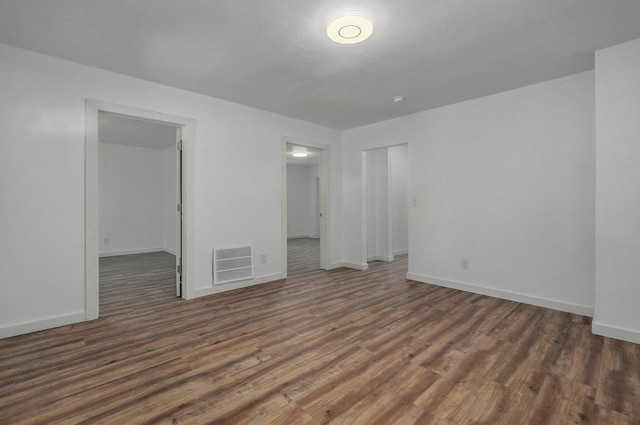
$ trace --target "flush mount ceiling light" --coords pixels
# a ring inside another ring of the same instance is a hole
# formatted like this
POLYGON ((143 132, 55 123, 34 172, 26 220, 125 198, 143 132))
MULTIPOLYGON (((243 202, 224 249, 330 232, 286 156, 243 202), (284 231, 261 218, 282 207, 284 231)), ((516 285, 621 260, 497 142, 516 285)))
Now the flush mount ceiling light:
POLYGON ((294 148, 294 149, 292 152, 292 156, 298 158, 304 158, 308 156, 308 154, 307 149, 303 148, 294 148))
POLYGON ((327 35, 334 41, 341 44, 353 44, 361 42, 370 37, 373 31, 373 24, 364 13, 357 11, 348 11, 337 14, 327 27, 327 35))

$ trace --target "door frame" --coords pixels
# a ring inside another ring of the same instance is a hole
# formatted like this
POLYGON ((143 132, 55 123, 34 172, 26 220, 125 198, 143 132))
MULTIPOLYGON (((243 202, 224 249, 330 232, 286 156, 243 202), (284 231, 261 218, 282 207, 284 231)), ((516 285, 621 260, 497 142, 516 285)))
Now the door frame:
POLYGON ((182 298, 184 293, 183 286, 183 275, 182 270, 183 260, 182 256, 183 228, 183 216, 182 212, 183 202, 183 176, 182 172, 183 168, 183 143, 182 139, 183 127, 176 127, 175 142, 174 148, 175 150, 175 165, 176 169, 175 180, 176 185, 175 202, 177 206, 175 212, 176 245, 175 246, 176 268, 176 296, 182 298))
POLYGON ((327 270, 331 268, 330 239, 330 177, 330 145, 303 140, 282 136, 281 154, 282 162, 282 180, 281 199, 282 199, 281 214, 282 221, 281 226, 281 263, 282 275, 285 279, 287 276, 288 255, 287 250, 287 227, 288 223, 287 210, 287 144, 288 144, 320 150, 320 183, 319 206, 320 222, 318 231, 320 240, 320 269, 327 270))
POLYGON ((93 320, 99 318, 99 263, 98 178, 98 113, 103 112, 130 118, 146 120, 180 128, 182 139, 182 195, 183 203, 182 226, 182 281, 183 285, 182 298, 190 299, 195 297, 194 271, 195 267, 193 255, 194 251, 194 164, 195 120, 148 110, 91 99, 85 99, 85 308, 86 320, 93 320))

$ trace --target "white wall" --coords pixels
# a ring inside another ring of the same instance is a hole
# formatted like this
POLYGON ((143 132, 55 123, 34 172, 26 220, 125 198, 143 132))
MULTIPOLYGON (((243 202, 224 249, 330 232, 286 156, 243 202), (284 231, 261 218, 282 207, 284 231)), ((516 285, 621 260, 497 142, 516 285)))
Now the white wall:
POLYGON ((316 180, 319 176, 319 166, 311 166, 287 165, 287 213, 288 229, 287 234, 288 238, 293 238, 308 237, 315 238, 319 237, 318 220, 318 191, 316 180))
POLYGON ((377 260, 391 261, 395 255, 407 253, 408 249, 408 176, 407 168, 408 164, 408 150, 406 145, 401 145, 374 149, 366 151, 367 199, 366 213, 367 229, 367 261, 377 260))
MULTIPOLYGON (((173 166, 166 163, 164 150, 103 143, 99 143, 99 227, 100 231, 99 248, 101 256, 167 250, 166 241, 168 235, 172 235, 175 250, 175 214, 170 223, 167 219, 167 198, 175 199, 175 156, 173 166), (166 178, 172 170, 171 179, 166 178)), ((170 203, 175 210, 175 200, 170 203)), ((173 153, 175 149, 171 148, 166 150, 173 153)))
POLYGON ((595 271, 594 228, 595 137, 594 120, 594 72, 586 72, 567 77, 351 130, 344 132, 343 144, 345 259, 356 264, 363 260, 361 190, 361 150, 392 144, 409 143, 409 204, 417 203, 409 209, 409 274, 411 278, 586 314, 593 312, 595 271), (470 269, 461 268, 461 258, 470 259, 470 269))
POLYGON ((392 238, 392 251, 393 255, 405 254, 408 250, 408 145, 388 147, 390 197, 392 238))
POLYGON ((408 142, 409 206, 409 251, 409 275, 413 278, 585 314, 595 309, 594 331, 640 342, 637 275, 640 233, 638 226, 638 136, 640 40, 598 51, 595 72, 587 72, 343 132, 338 131, 208 97, 61 60, 0 44, 0 112, 4 132, 0 162, 0 216, 3 226, 0 242, 0 266, 5 284, 0 302, 0 337, 84 320, 84 101, 89 98, 196 119, 195 162, 195 287, 199 294, 233 287, 211 288, 211 247, 251 243, 269 258, 268 264, 256 263, 256 280, 241 285, 278 278, 281 274, 281 136, 331 145, 331 263, 366 269, 365 218, 363 212, 362 151, 408 142), (470 270, 460 269, 460 258, 470 259, 470 270), (595 108, 597 104, 597 169, 596 164, 595 108))
POLYGON ((367 261, 379 260, 384 261, 389 261, 393 260, 391 242, 390 186, 389 175, 389 160, 387 148, 370 150, 366 152, 366 174, 367 182, 366 186, 367 198, 367 261))
POLYGON ((378 156, 376 154, 377 150, 372 150, 365 153, 365 170, 364 174, 365 182, 364 181, 366 194, 365 198, 366 220, 366 261, 370 261, 371 258, 375 256, 376 252, 377 242, 376 238, 377 234, 376 229, 376 195, 377 189, 375 184, 377 171, 377 161, 373 160, 378 156))
POLYGON ((287 234, 288 238, 307 237, 307 222, 311 213, 310 206, 309 179, 309 167, 292 165, 287 165, 287 234))
POLYGON ((194 119, 196 123, 195 149, 194 231, 195 290, 200 294, 281 277, 281 149, 283 136, 332 145, 331 170, 331 264, 339 263, 342 256, 340 246, 341 177, 340 132, 335 130, 201 95, 81 65, 0 44, 0 115, 3 125, 2 154, 0 164, 3 234, 0 240, 0 255, 4 282, 10 282, 0 299, 0 337, 81 320, 85 317, 84 175, 85 99, 89 98, 194 119), (211 251, 213 247, 252 243, 257 255, 268 254, 268 263, 255 262, 256 281, 213 288, 211 277, 211 251))
POLYGON ((307 223, 307 232, 310 237, 315 238, 319 238, 320 236, 320 192, 320 165, 307 167, 309 168, 309 179, 310 207, 311 211, 307 223))
POLYGON ((376 195, 377 189, 376 187, 377 163, 376 159, 378 155, 376 150, 365 152, 365 170, 364 174, 365 194, 366 222, 366 261, 370 261, 376 254, 377 242, 376 238, 377 234, 376 229, 377 224, 376 205, 376 195))
POLYGON ((162 209, 163 215, 162 219, 163 223, 163 249, 175 255, 176 249, 176 211, 177 207, 176 190, 176 183, 177 179, 176 172, 176 149, 174 145, 162 151, 162 166, 163 192, 162 209))
POLYGON ((640 343, 640 124, 640 39, 596 52, 597 143, 596 192, 596 311, 593 327, 595 333, 640 343))

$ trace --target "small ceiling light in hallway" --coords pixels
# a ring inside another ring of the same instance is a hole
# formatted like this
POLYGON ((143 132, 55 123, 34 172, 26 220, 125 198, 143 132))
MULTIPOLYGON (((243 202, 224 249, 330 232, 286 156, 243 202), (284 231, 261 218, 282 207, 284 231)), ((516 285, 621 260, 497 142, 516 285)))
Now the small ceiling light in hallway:
POLYGON ((373 24, 364 13, 357 11, 347 11, 339 14, 331 21, 327 27, 327 35, 334 41, 341 44, 353 44, 361 42, 370 37, 373 31, 373 24))

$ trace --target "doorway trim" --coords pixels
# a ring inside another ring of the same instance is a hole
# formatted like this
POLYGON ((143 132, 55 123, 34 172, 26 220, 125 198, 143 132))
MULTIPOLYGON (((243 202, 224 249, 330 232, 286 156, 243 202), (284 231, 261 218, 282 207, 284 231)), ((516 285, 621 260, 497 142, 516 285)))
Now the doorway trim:
POLYGON ((194 207, 194 164, 195 120, 148 110, 90 99, 85 99, 85 310, 86 320, 93 320, 99 318, 99 269, 98 172, 98 113, 103 112, 126 117, 151 121, 180 128, 182 133, 183 149, 182 178, 183 208, 182 233, 182 245, 183 267, 182 273, 183 289, 182 299, 195 298, 194 265, 194 207))
POLYGON ((311 148, 320 150, 320 185, 319 204, 320 222, 318 231, 320 239, 320 269, 327 270, 331 268, 330 239, 330 177, 330 145, 292 138, 283 135, 282 140, 281 156, 282 160, 281 177, 282 184, 281 195, 282 202, 281 209, 281 263, 282 275, 285 279, 287 275, 288 254, 287 251, 287 227, 288 223, 287 210, 287 144, 292 144, 298 146, 311 148))

